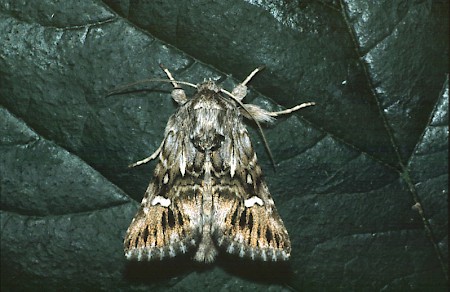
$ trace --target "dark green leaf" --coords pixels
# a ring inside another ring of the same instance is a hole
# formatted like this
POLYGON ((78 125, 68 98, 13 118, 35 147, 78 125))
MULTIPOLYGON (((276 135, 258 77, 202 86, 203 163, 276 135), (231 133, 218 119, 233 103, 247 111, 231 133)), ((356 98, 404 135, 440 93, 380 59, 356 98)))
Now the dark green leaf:
POLYGON ((205 290, 365 290, 423 290, 446 291, 448 277, 448 5, 448 1, 241 1, 124 1, 28 1, 0 0, 0 107, 1 284, 2 290, 26 290, 97 289, 198 291, 205 290), (254 78, 246 102, 257 103, 269 109, 284 108, 307 101, 316 101, 317 105, 281 119, 265 131, 277 165, 274 171, 258 134, 252 129, 253 142, 278 209, 290 233, 293 246, 292 259, 288 265, 265 265, 223 256, 212 266, 195 265, 186 257, 172 261, 139 265, 127 264, 123 256, 122 239, 152 174, 154 163, 129 170, 127 165, 149 155, 159 146, 167 119, 177 108, 170 97, 170 84, 148 84, 130 89, 130 93, 105 97, 109 91, 124 84, 152 77, 164 78, 159 63, 168 67, 177 79, 197 83, 207 78, 221 81, 228 90, 257 66, 264 64, 267 68, 254 78))

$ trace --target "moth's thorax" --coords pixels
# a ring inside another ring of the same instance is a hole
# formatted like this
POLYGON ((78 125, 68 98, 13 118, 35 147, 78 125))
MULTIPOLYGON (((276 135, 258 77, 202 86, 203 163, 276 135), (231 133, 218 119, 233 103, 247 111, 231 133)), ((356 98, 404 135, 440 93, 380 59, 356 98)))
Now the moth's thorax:
POLYGON ((198 92, 191 101, 189 115, 190 125, 189 134, 192 142, 197 149, 203 152, 207 150, 213 150, 219 148, 225 137, 225 128, 232 121, 239 118, 239 112, 229 99, 220 95, 220 92, 216 92, 207 87, 214 83, 207 82, 201 85, 206 87, 206 88, 198 92))

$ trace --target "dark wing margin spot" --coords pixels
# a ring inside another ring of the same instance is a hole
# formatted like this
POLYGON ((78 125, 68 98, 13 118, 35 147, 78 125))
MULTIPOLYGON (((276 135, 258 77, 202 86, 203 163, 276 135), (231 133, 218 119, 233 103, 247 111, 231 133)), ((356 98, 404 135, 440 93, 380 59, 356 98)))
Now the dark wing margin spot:
POLYGON ((181 226, 183 226, 184 223, 181 212, 176 213, 178 214, 177 219, 178 217, 178 224, 181 226))
POLYGON ((168 209, 168 224, 171 229, 174 227, 175 227, 176 222, 175 219, 173 211, 169 208, 168 209))
POLYGON ((273 240, 273 236, 272 231, 268 228, 266 231, 266 232, 265 236, 268 243, 269 243, 273 240))
POLYGON ((232 214, 231 225, 234 226, 235 226, 237 222, 238 213, 238 209, 237 207, 234 211, 233 216, 232 214))
POLYGON ((164 213, 163 211, 162 216, 161 222, 163 231, 165 230, 168 224, 167 221, 167 215, 165 211, 164 213))
POLYGON ((145 246, 147 244, 147 240, 149 236, 149 231, 147 226, 143 231, 143 234, 142 234, 145 246))
POLYGON ((251 212, 249 213, 248 226, 248 227, 250 231, 251 234, 253 227, 253 216, 251 212))
POLYGON ((239 225, 240 229, 245 229, 245 228, 247 225, 247 219, 246 221, 247 213, 247 209, 243 209, 245 210, 241 213, 240 221, 239 219, 239 225))

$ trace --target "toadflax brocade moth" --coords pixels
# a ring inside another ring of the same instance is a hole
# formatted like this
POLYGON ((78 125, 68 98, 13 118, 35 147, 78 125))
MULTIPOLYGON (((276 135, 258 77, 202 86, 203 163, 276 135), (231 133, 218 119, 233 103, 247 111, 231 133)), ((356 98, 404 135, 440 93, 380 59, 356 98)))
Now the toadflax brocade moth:
POLYGON ((266 111, 258 106, 241 102, 247 92, 246 84, 261 68, 256 69, 230 93, 212 81, 207 81, 198 85, 175 80, 167 69, 163 68, 174 88, 172 96, 179 106, 176 112, 169 118, 162 143, 151 156, 132 165, 140 165, 158 157, 159 161, 156 166, 153 177, 146 191, 138 211, 127 230, 124 242, 124 250, 126 258, 142 261, 167 258, 190 251, 195 251, 194 260, 201 262, 213 262, 219 249, 244 257, 266 261, 286 260, 290 257, 291 247, 288 233, 277 211, 265 182, 246 128, 243 123, 243 117, 253 119, 261 130, 259 122, 272 122, 276 116, 289 113, 315 103, 304 103, 288 110, 273 112, 266 111), (179 83, 197 88, 197 92, 192 98, 188 98, 179 83))

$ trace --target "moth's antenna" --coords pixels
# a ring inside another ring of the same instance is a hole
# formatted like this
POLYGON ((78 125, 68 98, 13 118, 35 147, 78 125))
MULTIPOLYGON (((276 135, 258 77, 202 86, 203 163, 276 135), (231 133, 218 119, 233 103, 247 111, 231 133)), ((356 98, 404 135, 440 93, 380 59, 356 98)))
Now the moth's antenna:
POLYGON ((125 85, 112 90, 105 96, 107 97, 112 95, 116 95, 122 93, 126 89, 132 87, 136 85, 141 84, 152 82, 162 82, 176 84, 177 84, 178 87, 178 83, 181 84, 193 87, 193 88, 197 88, 197 85, 188 82, 175 80, 172 76, 172 79, 168 80, 168 79, 157 78, 147 79, 142 80, 131 83, 125 85))

